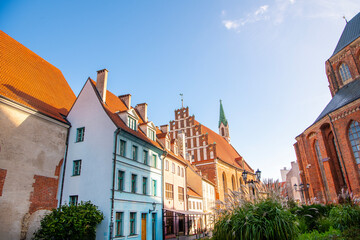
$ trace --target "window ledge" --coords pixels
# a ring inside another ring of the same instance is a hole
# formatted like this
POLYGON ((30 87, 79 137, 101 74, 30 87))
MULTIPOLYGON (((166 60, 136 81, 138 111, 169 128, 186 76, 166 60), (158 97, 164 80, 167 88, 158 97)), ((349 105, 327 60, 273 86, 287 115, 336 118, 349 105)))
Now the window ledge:
POLYGON ((138 234, 134 234, 132 235, 128 235, 128 238, 134 238, 138 237, 138 234))

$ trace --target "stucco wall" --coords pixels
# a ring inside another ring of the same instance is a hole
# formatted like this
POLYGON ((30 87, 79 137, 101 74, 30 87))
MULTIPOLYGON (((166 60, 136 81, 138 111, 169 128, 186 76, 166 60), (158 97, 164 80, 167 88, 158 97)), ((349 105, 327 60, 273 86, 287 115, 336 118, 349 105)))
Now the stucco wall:
POLYGON ((57 201, 56 197, 58 184, 58 178, 61 162, 64 156, 67 132, 67 128, 14 107, 0 102, 0 169, 5 169, 6 171, 2 194, 0 197, 0 239, 25 239, 27 231, 29 227, 33 230, 38 227, 33 223, 33 219, 37 219, 31 215, 41 215, 45 212, 41 209, 51 209, 57 207, 57 201), (49 194, 44 194, 37 191, 45 191, 49 194), (43 213, 36 213, 40 210, 43 213))

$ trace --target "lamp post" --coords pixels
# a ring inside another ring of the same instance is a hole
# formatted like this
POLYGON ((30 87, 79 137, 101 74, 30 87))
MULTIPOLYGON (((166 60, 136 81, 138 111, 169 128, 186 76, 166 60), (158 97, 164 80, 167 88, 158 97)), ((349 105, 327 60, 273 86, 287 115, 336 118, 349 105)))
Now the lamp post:
POLYGON ((305 185, 302 183, 299 184, 299 186, 295 183, 294 186, 294 190, 297 191, 301 192, 301 196, 302 198, 305 202, 306 204, 306 198, 304 196, 304 192, 308 190, 310 186, 310 184, 308 183, 305 185), (299 189, 297 188, 299 187, 299 189))
POLYGON ((152 204, 153 209, 149 209, 149 213, 153 212, 153 210, 154 212, 156 208, 156 204, 154 201, 152 204))
MULTIPOLYGON (((247 177, 248 173, 245 169, 242 173, 242 177, 245 183, 246 184, 247 184, 252 187, 253 195, 255 199, 255 191, 253 186, 251 186, 255 183, 256 183, 260 182, 261 176, 261 172, 258 168, 256 172, 255 171, 256 179, 255 181, 252 179, 248 181, 247 182, 247 177)), ((250 192, 250 189, 249 190, 250 192)))

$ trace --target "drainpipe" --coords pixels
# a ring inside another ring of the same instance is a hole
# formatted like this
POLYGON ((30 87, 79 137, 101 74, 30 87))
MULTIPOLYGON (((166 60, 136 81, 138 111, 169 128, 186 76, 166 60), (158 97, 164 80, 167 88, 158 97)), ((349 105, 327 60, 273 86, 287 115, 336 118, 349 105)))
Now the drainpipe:
POLYGON ((112 184, 112 188, 111 207, 111 212, 109 230, 109 239, 112 240, 113 238, 113 220, 114 204, 115 182, 116 168, 116 164, 117 146, 117 138, 121 130, 122 129, 118 128, 117 129, 114 133, 115 138, 114 141, 114 147, 115 145, 113 160, 113 169, 112 184))
POLYGON ((327 114, 329 118, 332 128, 333 128, 334 136, 336 140, 336 142, 339 147, 336 149, 339 151, 340 155, 340 163, 341 171, 343 175, 344 179, 345 177, 346 184, 348 188, 350 194, 352 192, 350 183, 349 182, 348 176, 343 159, 342 153, 339 142, 337 136, 336 130, 333 124, 331 116, 328 114, 327 114))
POLYGON ((61 207, 63 192, 64 181, 65 175, 66 166, 68 150, 69 140, 69 134, 71 126, 67 129, 67 135, 66 139, 65 152, 63 166, 63 171, 62 175, 61 184, 60 197, 58 206, 59 208, 61 207))
POLYGON ((162 223, 163 232, 162 230, 163 235, 163 239, 165 239, 165 230, 164 225, 165 227, 164 216, 164 212, 165 214, 164 207, 164 187, 165 183, 164 178, 164 174, 165 158, 166 158, 168 154, 167 151, 163 150, 165 152, 162 155, 163 159, 162 160, 162 185, 161 183, 162 189, 161 188, 162 198, 162 212, 161 216, 162 220, 161 218, 163 225, 162 223))

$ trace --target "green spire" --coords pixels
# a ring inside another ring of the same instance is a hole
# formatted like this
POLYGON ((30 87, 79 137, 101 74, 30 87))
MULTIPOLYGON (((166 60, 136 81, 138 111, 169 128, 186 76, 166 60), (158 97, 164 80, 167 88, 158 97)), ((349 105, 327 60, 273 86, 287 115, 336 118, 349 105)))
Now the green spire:
POLYGON ((220 100, 220 111, 219 124, 219 128, 222 122, 224 125, 225 126, 229 125, 228 124, 227 120, 225 116, 224 110, 222 104, 222 100, 220 100))

